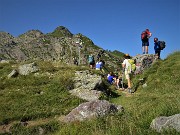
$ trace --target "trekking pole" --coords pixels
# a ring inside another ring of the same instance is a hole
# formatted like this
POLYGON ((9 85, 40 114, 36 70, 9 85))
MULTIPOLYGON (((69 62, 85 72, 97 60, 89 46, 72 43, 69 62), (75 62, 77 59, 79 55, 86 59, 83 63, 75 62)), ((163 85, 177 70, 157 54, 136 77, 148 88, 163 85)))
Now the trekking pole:
POLYGON ((124 89, 124 84, 123 86, 124 81, 123 77, 124 79, 124 67, 122 70, 122 80, 121 81, 122 89, 124 89))

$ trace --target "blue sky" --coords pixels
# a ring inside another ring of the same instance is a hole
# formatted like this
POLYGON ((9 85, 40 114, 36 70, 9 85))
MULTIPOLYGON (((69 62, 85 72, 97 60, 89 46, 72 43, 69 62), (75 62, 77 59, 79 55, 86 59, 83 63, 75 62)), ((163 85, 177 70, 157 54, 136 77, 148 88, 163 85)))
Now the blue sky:
POLYGON ((131 56, 135 56, 137 54, 141 54, 142 50, 140 36, 141 32, 147 28, 152 32, 152 36, 150 39, 149 53, 154 54, 153 45, 154 47, 153 38, 156 37, 165 41, 167 46, 161 53, 161 57, 164 58, 169 54, 175 51, 180 50, 180 0, 0 0, 0 31, 10 32, 9 33, 16 37, 21 34, 33 29, 37 29, 43 32, 44 34, 52 32, 59 26, 64 26, 70 30, 74 34, 81 33, 86 36, 90 38, 94 43, 104 49, 112 50, 118 50, 125 53, 129 53, 131 56))

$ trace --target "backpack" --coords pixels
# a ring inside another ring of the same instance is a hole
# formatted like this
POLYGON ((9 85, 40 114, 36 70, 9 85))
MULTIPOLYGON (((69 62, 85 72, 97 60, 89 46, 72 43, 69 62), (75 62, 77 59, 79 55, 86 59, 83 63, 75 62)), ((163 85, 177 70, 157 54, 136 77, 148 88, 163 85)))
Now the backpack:
POLYGON ((147 38, 147 34, 146 31, 143 31, 141 34, 141 40, 143 40, 147 38))
POLYGON ((165 41, 159 41, 159 45, 161 51, 162 50, 166 47, 165 41))
POLYGON ((95 62, 94 61, 94 57, 90 55, 88 59, 89 63, 95 62))
POLYGON ((134 73, 136 69, 135 60, 131 59, 128 60, 129 64, 128 69, 128 73, 134 73))

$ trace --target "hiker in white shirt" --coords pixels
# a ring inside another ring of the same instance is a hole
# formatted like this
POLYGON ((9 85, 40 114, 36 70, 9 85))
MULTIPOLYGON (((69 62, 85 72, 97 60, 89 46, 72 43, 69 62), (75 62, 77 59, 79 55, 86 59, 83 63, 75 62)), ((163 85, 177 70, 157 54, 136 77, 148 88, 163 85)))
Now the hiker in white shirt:
POLYGON ((131 94, 132 91, 131 86, 131 68, 128 68, 132 66, 131 65, 128 61, 130 58, 129 54, 125 54, 124 58, 125 58, 122 64, 122 66, 124 70, 125 74, 125 78, 127 79, 128 83, 128 90, 131 94))

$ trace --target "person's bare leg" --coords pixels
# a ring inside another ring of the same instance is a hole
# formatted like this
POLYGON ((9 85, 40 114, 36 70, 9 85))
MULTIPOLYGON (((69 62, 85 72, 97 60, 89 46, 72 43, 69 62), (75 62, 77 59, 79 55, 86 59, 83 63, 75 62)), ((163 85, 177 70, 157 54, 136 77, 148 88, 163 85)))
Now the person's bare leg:
POLYGON ((145 53, 145 46, 142 46, 142 51, 144 55, 145 53))
POLYGON ((120 78, 116 79, 116 85, 118 89, 119 87, 119 79, 120 78))
POLYGON ((131 88, 131 83, 130 79, 131 78, 127 79, 128 83, 128 88, 131 88))
POLYGON ((145 46, 145 53, 148 54, 148 46, 145 46))

